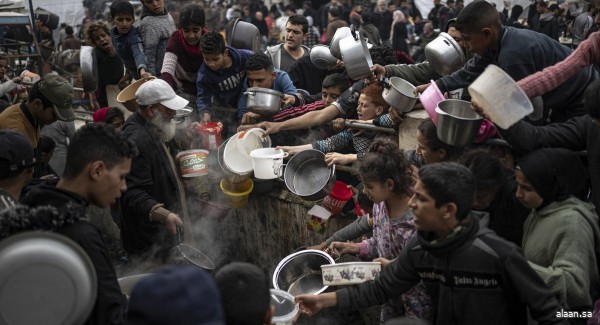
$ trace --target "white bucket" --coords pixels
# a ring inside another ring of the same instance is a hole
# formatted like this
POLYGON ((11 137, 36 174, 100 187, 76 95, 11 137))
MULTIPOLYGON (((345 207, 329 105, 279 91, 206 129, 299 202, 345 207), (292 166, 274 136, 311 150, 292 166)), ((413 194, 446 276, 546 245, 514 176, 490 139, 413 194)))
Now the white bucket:
POLYGON ((250 152, 250 155, 252 159, 252 163, 254 171, 254 177, 258 179, 274 179, 280 176, 280 172, 279 171, 283 163, 283 158, 287 157, 287 153, 280 149, 270 148, 261 148, 259 149, 255 149, 250 152))
POLYGON ((493 122, 503 129, 507 129, 519 120, 533 112, 533 107, 531 102, 524 92, 512 78, 499 67, 489 64, 484 71, 468 88, 470 94, 473 102, 477 103, 490 118, 493 122))

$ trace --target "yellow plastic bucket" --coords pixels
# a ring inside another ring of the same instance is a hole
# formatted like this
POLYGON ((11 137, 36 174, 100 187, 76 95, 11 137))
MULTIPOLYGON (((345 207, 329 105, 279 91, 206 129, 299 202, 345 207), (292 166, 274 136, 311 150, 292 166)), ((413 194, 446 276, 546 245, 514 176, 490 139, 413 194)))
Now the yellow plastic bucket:
POLYGON ((249 178, 241 183, 233 183, 229 182, 225 177, 220 182, 220 187, 222 191, 225 195, 225 204, 233 208, 237 208, 245 206, 247 204, 249 195, 253 189, 253 181, 249 178))

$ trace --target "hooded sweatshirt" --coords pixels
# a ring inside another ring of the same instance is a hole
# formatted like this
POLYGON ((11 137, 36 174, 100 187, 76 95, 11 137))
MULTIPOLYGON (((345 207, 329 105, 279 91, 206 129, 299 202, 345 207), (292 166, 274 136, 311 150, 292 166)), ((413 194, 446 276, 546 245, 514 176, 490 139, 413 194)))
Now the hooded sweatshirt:
POLYGON ((594 205, 582 201, 570 194, 586 197, 587 191, 587 173, 577 155, 573 152, 565 149, 545 148, 530 153, 522 158, 518 167, 543 199, 542 205, 531 212, 524 224, 523 251, 530 264, 544 280, 563 306, 573 310, 588 309, 592 307, 592 289, 595 296, 600 283, 597 266, 597 255, 600 251, 600 231, 598 225, 598 218, 594 211, 594 205))
POLYGON ((175 32, 176 28, 173 19, 165 9, 162 14, 156 14, 144 7, 141 17, 139 29, 143 44, 147 63, 147 71, 153 75, 158 75, 161 71, 164 58, 169 37, 175 32))
MULTIPOLYGON (((91 325, 124 324, 123 316, 126 304, 126 300, 120 289, 114 267, 111 262, 101 233, 96 227, 87 221, 86 210, 88 203, 84 198, 75 193, 57 188, 42 185, 38 188, 32 189, 22 200, 24 204, 39 208, 30 212, 18 210, 13 214, 9 213, 8 217, 14 220, 18 220, 18 224, 9 223, 10 228, 4 228, 0 233, 4 236, 5 232, 10 234, 28 230, 47 230, 56 232, 70 238, 82 247, 91 260, 97 275, 97 298, 91 314, 84 324, 91 325), (51 213, 42 206, 49 206, 55 208, 51 213)), ((4 220, 7 215, 3 215, 0 219, 4 220)))

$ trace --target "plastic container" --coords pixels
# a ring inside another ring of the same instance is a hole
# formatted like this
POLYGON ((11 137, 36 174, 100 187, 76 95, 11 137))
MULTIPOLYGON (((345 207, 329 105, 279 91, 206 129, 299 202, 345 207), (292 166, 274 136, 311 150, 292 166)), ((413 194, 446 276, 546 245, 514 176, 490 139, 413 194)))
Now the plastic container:
POLYGON ((421 102, 431 119, 432 119, 433 123, 437 125, 437 115, 435 111, 436 107, 437 107, 438 103, 445 99, 444 95, 442 93, 435 82, 435 81, 431 80, 430 86, 424 91, 420 94, 419 98, 421 102))
POLYGON ((348 188, 346 184, 340 181, 335 181, 334 187, 328 195, 324 198, 322 203, 325 208, 332 213, 332 216, 336 216, 340 214, 345 204, 351 199, 353 194, 352 190, 348 188))
POLYGON ((202 148, 209 150, 214 150, 219 148, 221 144, 222 140, 221 135, 223 128, 222 123, 218 122, 208 122, 210 123, 201 124, 197 126, 196 130, 201 138, 202 148))
POLYGON ((237 140, 238 150, 244 154, 249 156, 252 151, 256 149, 263 148, 267 148, 271 147, 271 140, 269 136, 265 136, 265 131, 260 128, 253 128, 246 131, 243 131, 237 134, 237 140))
POLYGON ((180 152, 176 155, 176 159, 179 163, 181 177, 194 177, 203 176, 208 174, 208 158, 209 152, 206 150, 200 150, 189 150, 180 152))
POLYGON ((349 285, 358 284, 373 280, 380 275, 381 267, 381 262, 348 262, 346 263, 339 263, 327 265, 321 265, 323 284, 329 286, 349 285))
POLYGON ((226 167, 234 173, 239 175, 244 174, 251 173, 253 170, 252 160, 250 156, 251 151, 260 148, 267 148, 271 146, 271 142, 270 137, 263 137, 265 131, 259 128, 255 128, 245 131, 239 132, 230 138, 225 145, 223 156, 223 162, 226 167))
POLYGON ((281 290, 275 289, 270 289, 271 297, 270 303, 274 308, 274 312, 273 317, 271 323, 278 325, 291 325, 299 312, 299 305, 294 302, 294 296, 287 292, 281 290))
POLYGON ((289 155, 281 149, 269 148, 262 148, 251 151, 250 155, 252 160, 252 164, 254 172, 254 177, 258 179, 274 179, 279 177, 281 173, 280 170, 283 163, 283 158, 289 155))
POLYGON ((252 191, 253 187, 253 183, 251 179, 247 179, 247 180, 241 183, 231 183, 225 178, 220 181, 220 187, 222 191, 225 195, 225 204, 233 208, 237 208, 245 206, 247 204, 249 195, 252 191))
POLYGON ((325 208, 318 205, 314 205, 308 212, 306 224, 307 224, 307 229, 314 231, 317 233, 321 234, 325 232, 328 221, 331 216, 331 212, 325 208))
POLYGON ((484 71, 468 88, 470 94, 473 102, 478 104, 494 123, 503 129, 507 129, 515 123, 533 112, 533 105, 527 96, 514 80, 508 74, 498 67, 494 65, 488 65, 484 71))

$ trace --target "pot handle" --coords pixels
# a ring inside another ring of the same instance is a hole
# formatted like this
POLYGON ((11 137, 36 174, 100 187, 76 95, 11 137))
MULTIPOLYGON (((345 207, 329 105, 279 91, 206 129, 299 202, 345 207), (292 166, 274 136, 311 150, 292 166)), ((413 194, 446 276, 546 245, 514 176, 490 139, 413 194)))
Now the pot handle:
POLYGON ((285 182, 286 181, 282 178, 283 174, 283 168, 288 164, 282 164, 277 167, 277 169, 276 174, 279 181, 285 182))
POLYGON ((330 174, 330 178, 333 177, 335 177, 336 165, 334 165, 336 164, 332 165, 332 169, 330 174))

